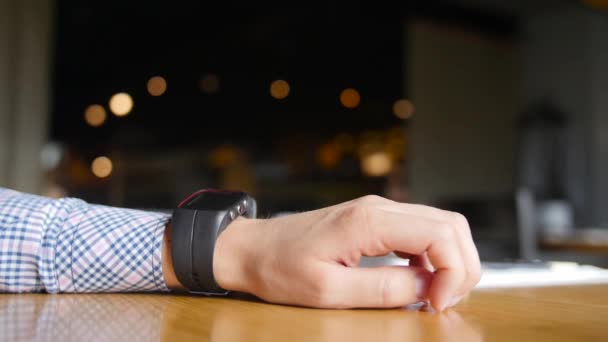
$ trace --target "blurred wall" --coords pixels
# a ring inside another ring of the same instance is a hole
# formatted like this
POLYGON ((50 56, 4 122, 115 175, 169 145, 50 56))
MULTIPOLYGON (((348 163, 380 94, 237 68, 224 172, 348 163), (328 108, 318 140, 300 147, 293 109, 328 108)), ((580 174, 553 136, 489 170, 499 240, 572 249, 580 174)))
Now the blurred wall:
POLYGON ((427 21, 417 21, 410 24, 408 31, 407 59, 409 63, 406 82, 416 109, 411 128, 409 175, 411 197, 413 201, 432 204, 439 200, 458 198, 484 198, 512 195, 515 184, 516 117, 521 109, 519 93, 520 89, 520 64, 518 46, 512 42, 485 36, 481 34, 440 25, 427 21))
POLYGON ((573 202, 577 215, 577 220, 580 225, 608 224, 608 150, 608 14, 573 4, 527 15, 523 21, 524 51, 524 92, 527 103, 542 99, 548 100, 567 115, 568 120, 567 133, 565 137, 567 147, 563 156, 567 182, 565 185, 568 198, 573 202))
POLYGON ((30 192, 39 192, 41 183, 40 150, 46 140, 49 105, 49 77, 51 65, 50 57, 51 41, 52 0, 0 0, 0 185, 30 192))

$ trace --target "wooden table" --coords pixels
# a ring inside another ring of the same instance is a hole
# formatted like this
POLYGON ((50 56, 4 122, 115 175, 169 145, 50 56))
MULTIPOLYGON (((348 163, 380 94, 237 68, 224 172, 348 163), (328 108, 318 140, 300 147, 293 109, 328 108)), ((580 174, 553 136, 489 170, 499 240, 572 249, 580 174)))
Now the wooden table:
POLYGON ((601 254, 608 255, 608 229, 578 229, 571 234, 564 236, 555 236, 548 238, 540 239, 540 246, 545 249, 566 251, 570 251, 601 254))
POLYGON ((529 289, 476 290, 458 306, 441 314, 406 309, 380 310, 319 310, 273 305, 242 299, 224 299, 156 294, 111 294, 79 295, 11 294, 0 295, 0 341, 29 340, 84 341, 232 341, 515 341, 608 341, 608 285, 597 286, 557 287, 529 289))
POLYGON ((582 241, 578 239, 564 239, 562 240, 545 240, 540 242, 540 246, 545 249, 551 250, 568 251, 580 252, 589 253, 594 253, 608 255, 608 242, 596 243, 591 243, 586 241, 582 241))

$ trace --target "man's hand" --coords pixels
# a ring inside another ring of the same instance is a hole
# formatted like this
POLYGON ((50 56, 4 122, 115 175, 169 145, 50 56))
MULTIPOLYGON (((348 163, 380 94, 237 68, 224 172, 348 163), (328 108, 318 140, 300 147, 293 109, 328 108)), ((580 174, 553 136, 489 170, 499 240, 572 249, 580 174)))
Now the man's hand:
POLYGON ((378 196, 368 196, 351 201, 314 211, 265 220, 236 219, 218 238, 214 256, 214 271, 217 283, 225 289, 250 293, 270 302, 322 308, 381 308, 398 307, 428 299, 436 310, 440 311, 455 304, 475 286, 480 278, 480 262, 467 221, 462 215, 425 206, 398 203, 378 196), (361 256, 382 256, 391 252, 410 259, 410 266, 391 266, 372 268, 357 268, 361 256))

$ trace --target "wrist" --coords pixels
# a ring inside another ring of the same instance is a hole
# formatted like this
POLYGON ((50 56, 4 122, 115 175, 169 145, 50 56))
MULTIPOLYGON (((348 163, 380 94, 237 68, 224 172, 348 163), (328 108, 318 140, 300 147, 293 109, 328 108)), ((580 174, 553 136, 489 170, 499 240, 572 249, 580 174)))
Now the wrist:
POLYGON ((231 291, 250 292, 250 276, 253 271, 249 265, 255 265, 253 249, 252 240, 247 238, 253 233, 253 228, 258 220, 241 217, 232 222, 220 235, 216 242, 213 260, 213 271, 216 282, 221 288, 231 291))

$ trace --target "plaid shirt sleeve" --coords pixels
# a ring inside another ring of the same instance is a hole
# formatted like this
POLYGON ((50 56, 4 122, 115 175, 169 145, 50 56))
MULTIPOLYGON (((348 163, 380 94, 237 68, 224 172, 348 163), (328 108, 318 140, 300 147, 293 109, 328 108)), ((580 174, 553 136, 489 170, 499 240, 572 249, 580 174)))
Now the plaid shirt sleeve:
POLYGON ((0 188, 0 292, 113 292, 144 291, 168 291, 162 275, 161 257, 163 233, 170 216, 164 214, 94 205, 73 198, 51 199, 0 188))

